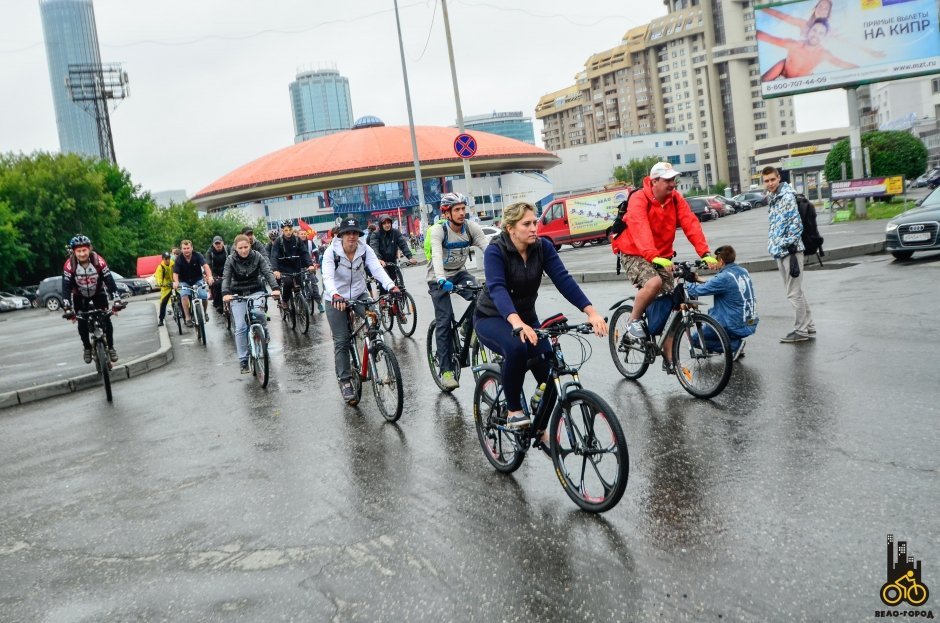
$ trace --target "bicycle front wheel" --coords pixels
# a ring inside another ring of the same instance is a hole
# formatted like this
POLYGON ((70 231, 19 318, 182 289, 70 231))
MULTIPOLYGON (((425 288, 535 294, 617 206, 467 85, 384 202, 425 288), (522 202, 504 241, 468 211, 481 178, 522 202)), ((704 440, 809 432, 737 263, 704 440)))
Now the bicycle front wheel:
POLYGON ((427 330, 426 349, 427 360, 432 377, 441 391, 446 391, 442 383, 441 374, 441 368, 438 363, 438 359, 435 334, 436 330, 436 322, 432 320, 427 330))
POLYGON ((698 312, 692 312, 678 326, 673 345, 673 358, 676 368, 676 375, 682 387, 692 395, 701 398, 711 398, 721 393, 731 377, 733 356, 728 336, 723 327, 712 317, 698 312))
POLYGON ((202 342, 205 347, 207 345, 205 327, 205 310, 203 309, 201 301, 197 300, 193 304, 193 314, 197 336, 197 340, 202 342))
POLYGON ((297 320, 296 309, 296 296, 293 296, 285 311, 287 321, 289 326, 292 330, 296 329, 297 320))
POLYGON ((570 498, 583 510, 596 513, 609 511, 619 502, 626 488, 629 474, 629 456, 626 440, 619 421, 608 404, 595 393, 585 390, 570 391, 562 404, 561 412, 550 423, 551 455, 559 481, 570 498))
POLYGON ((417 320, 416 306, 414 298, 408 292, 402 291, 402 295, 397 303, 397 313, 398 327, 403 336, 408 337, 414 334, 416 328, 417 320))
POLYGON ((269 380, 269 359, 267 343, 264 329, 259 325, 254 325, 251 329, 251 335, 252 343, 251 348, 254 355, 254 374, 262 388, 266 388, 269 380))
POLYGON ((403 388, 400 367, 394 353, 382 343, 373 343, 370 353, 372 373, 372 387, 375 398, 383 417, 390 422, 395 422, 401 417, 403 408, 403 388))
POLYGON ((294 299, 296 308, 297 320, 301 327, 301 331, 305 336, 308 332, 310 323, 310 310, 308 301, 302 296, 295 293, 294 299))
POLYGON ((611 356, 618 371, 627 379, 636 380, 642 377, 649 367, 645 344, 637 341, 628 336, 627 331, 630 316, 633 310, 633 305, 623 305, 615 311, 610 321, 608 339, 611 356))
POLYGON ((476 381, 473 406, 473 415, 479 442, 486 458, 497 471, 508 474, 517 470, 524 461, 525 451, 521 436, 505 427, 507 409, 501 383, 501 376, 490 370, 484 370, 476 381))
POLYGON ((112 402, 112 393, 110 375, 111 366, 110 361, 105 343, 99 340, 96 345, 96 353, 98 361, 99 372, 102 378, 107 401, 112 402))
POLYGON ((176 301, 173 305, 173 311, 178 329, 179 334, 182 335, 183 331, 182 326, 183 313, 179 301, 176 301))

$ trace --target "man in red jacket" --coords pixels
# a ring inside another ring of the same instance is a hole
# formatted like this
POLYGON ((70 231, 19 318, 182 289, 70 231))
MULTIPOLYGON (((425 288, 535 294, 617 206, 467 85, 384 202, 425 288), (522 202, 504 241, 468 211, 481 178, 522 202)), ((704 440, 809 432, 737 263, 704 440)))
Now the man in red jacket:
MULTIPOLYGON (((621 263, 628 279, 638 288, 628 330, 629 335, 637 340, 646 338, 646 330, 640 319, 647 307, 658 295, 671 293, 674 286, 671 258, 675 255, 673 248, 677 225, 681 226, 687 238, 701 257, 711 266, 717 266, 717 261, 711 254, 700 224, 686 201, 676 189, 676 179, 680 174, 667 162, 659 162, 653 166, 648 177, 643 180, 643 187, 630 196, 624 219, 628 228, 613 241, 612 251, 621 253, 621 263)), ((664 370, 674 374, 674 366, 671 360, 671 344, 664 343, 664 370)))

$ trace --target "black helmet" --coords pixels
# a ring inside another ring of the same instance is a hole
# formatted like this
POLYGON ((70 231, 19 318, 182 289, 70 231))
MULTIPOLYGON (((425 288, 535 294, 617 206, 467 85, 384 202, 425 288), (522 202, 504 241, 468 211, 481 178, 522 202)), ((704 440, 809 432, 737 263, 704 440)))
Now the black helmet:
POLYGON ((293 228, 293 221, 290 219, 285 219, 280 222, 280 227, 283 228, 293 228))

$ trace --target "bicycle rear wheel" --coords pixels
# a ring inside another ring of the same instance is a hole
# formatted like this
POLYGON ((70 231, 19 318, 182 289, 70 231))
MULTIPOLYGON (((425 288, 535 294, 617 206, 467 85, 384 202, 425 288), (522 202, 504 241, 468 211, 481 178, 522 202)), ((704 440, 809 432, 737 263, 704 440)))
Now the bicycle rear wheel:
POLYGON ((102 378, 107 401, 112 402, 112 392, 110 378, 110 368, 111 370, 110 359, 104 341, 99 340, 96 345, 96 353, 98 370, 102 378))
MULTIPOLYGON (((436 330, 436 321, 432 320, 427 331, 426 350, 428 362, 432 377, 440 390, 449 393, 453 389, 446 389, 443 385, 441 374, 441 367, 438 363, 437 349, 435 336, 436 330)), ((453 334, 456 331, 452 331, 452 360, 455 360, 459 350, 459 342, 453 334)), ((454 365, 453 370, 455 378, 459 381, 460 369, 460 365, 454 365)))
POLYGON ((733 355, 727 333, 715 319, 705 314, 693 312, 679 324, 673 345, 673 360, 676 366, 676 375, 682 387, 692 395, 701 398, 711 398, 721 393, 731 378, 733 355), (706 342, 705 335, 716 338, 706 342))
POLYGON ((417 317, 415 299, 407 292, 402 289, 402 294, 397 304, 397 313, 398 327, 403 336, 408 337, 414 334, 417 323, 417 317))
POLYGON ((630 315, 633 309, 633 305, 623 305, 616 310, 611 318, 608 339, 611 356, 618 371, 627 379, 636 380, 643 376, 649 367, 645 343, 638 342, 627 335, 630 315))
POLYGON ((385 331, 391 331, 394 325, 395 320, 395 316, 393 313, 393 303, 387 301, 379 303, 379 312, 381 325, 385 331))
MULTIPOLYGON (((488 363, 499 364, 502 362, 502 357, 482 344, 479 340, 475 330, 471 337, 471 348, 470 352, 471 358, 471 369, 477 366, 488 363)), ((472 372, 475 380, 479 379, 481 372, 472 372)))
POLYGON ((266 388, 269 380, 269 360, 267 344, 265 337, 265 330, 259 325, 253 325, 251 328, 251 338, 253 343, 251 346, 252 351, 255 355, 253 369, 254 374, 262 388, 266 388))
POLYGON ((390 422, 395 422, 401 417, 403 406, 403 388, 400 367, 396 357, 392 351, 382 343, 373 343, 370 353, 372 373, 372 387, 375 398, 383 417, 390 422))
POLYGON ((561 411, 550 423, 551 455, 559 481, 570 498, 583 510, 596 513, 608 511, 619 502, 626 488, 629 474, 629 456, 626 440, 619 422, 609 405, 595 393, 585 390, 575 390, 568 393, 561 406, 561 411))
POLYGON ((526 457, 523 438, 517 433, 511 431, 505 427, 507 409, 501 383, 500 375, 490 370, 482 372, 477 380, 474 392, 473 413, 478 439, 485 457, 496 470, 502 473, 512 473, 520 467, 526 457))
POLYGON ((309 304, 306 298, 296 292, 294 298, 296 302, 296 307, 297 319, 301 327, 301 331, 305 336, 308 332, 310 323, 310 311, 309 304))

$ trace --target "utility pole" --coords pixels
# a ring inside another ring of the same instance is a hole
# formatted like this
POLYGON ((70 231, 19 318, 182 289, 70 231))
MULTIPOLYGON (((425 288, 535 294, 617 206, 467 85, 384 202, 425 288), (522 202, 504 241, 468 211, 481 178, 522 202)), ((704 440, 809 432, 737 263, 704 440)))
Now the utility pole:
MULTIPOLYGON (((462 135, 465 131, 464 120, 461 105, 457 78, 456 73, 448 13, 446 0, 441 0, 443 18, 451 72, 456 108, 459 131, 462 135)), ((467 195, 471 203, 473 202, 473 196, 469 158, 462 158, 467 195)))
MULTIPOLYGON (((394 0, 394 4, 399 45, 406 101, 414 163, 416 184, 417 188, 419 204, 419 219, 425 208, 425 202, 418 150, 417 145, 410 93, 400 22, 398 5, 397 0, 394 0)), ((425 217, 428 223, 431 222, 429 212, 425 217)), ((401 222, 399 218, 399 226, 401 226, 401 222)))

